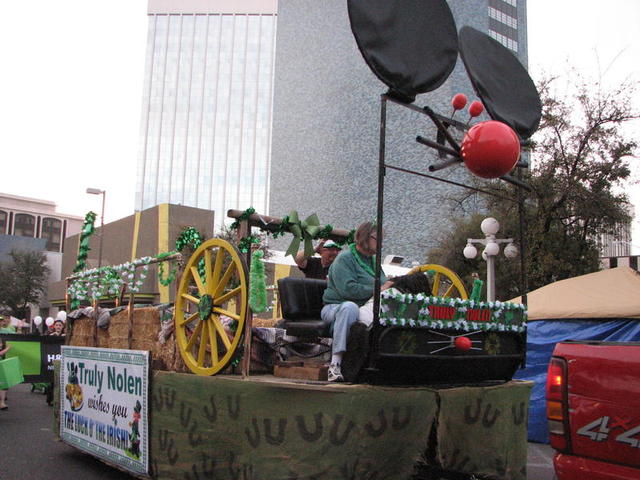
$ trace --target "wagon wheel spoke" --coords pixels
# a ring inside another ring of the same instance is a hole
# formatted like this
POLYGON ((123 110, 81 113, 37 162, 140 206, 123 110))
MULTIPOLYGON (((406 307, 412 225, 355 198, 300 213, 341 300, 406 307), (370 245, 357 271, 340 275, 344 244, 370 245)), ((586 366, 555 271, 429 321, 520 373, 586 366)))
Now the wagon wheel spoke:
POLYGON ((231 347, 231 343, 228 337, 226 332, 219 321, 214 321, 213 323, 220 339, 228 351, 231 347))
POLYGON ((180 295, 183 296, 181 297, 196 305, 197 306, 199 302, 199 299, 189 294, 184 293, 180 295))
POLYGON ((224 288, 229 282, 237 266, 233 263, 231 263, 225 272, 222 278, 218 284, 214 285, 214 289, 213 297, 218 297, 222 292, 224 288))
MULTIPOLYGON (((216 257, 215 262, 208 286, 208 293, 214 297, 214 288, 218 285, 223 264, 224 260, 224 251, 219 248, 216 253, 216 257)), ((211 252, 209 250, 209 263, 210 261, 210 256, 211 252)))
POLYGON ((191 350, 200 336, 200 333, 203 327, 204 322, 200 321, 196 326, 196 327, 192 333, 186 346, 186 350, 191 350))
POLYGON ((217 327, 217 323, 215 318, 212 319, 214 328, 209 327, 208 331, 209 335, 209 342, 211 346, 211 359, 213 365, 219 362, 218 350, 217 345, 216 334, 215 334, 217 327))
POLYGON ((438 296, 439 295, 440 283, 440 274, 441 273, 437 272, 434 277, 432 290, 434 296, 438 296))
POLYGON ((186 324, 190 323, 196 319, 198 315, 199 314, 195 313, 194 314, 187 316, 186 316, 183 318, 178 322, 178 326, 180 327, 186 324))
POLYGON ((455 289, 456 288, 455 285, 452 284, 446 291, 443 295, 443 297, 450 297, 453 292, 455 289))
POLYGON ((215 307, 217 308, 214 308, 214 312, 227 316, 235 320, 240 320, 240 315, 224 309, 215 307))
POLYGON ((204 283, 201 278, 198 270, 197 267, 193 266, 190 269, 193 278, 198 288, 198 291, 200 295, 202 295, 206 294, 206 288, 204 283))
POLYGON ((204 366, 206 350, 207 345, 209 338, 209 328, 207 320, 200 323, 203 325, 202 332, 200 336, 200 342, 198 350, 198 365, 202 367, 204 366))
POLYGON ((237 287, 232 290, 219 297, 215 298, 214 301, 215 304, 218 305, 222 304, 227 301, 231 298, 240 294, 242 290, 241 287, 237 287))

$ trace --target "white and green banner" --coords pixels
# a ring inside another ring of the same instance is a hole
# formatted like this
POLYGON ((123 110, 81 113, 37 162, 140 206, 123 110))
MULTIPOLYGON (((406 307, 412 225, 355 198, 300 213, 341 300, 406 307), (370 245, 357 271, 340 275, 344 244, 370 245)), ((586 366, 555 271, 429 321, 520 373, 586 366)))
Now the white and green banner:
POLYGON ((63 346, 60 373, 60 436, 64 442, 134 473, 147 473, 149 460, 148 429, 149 352, 145 351, 106 349, 86 347, 63 346))

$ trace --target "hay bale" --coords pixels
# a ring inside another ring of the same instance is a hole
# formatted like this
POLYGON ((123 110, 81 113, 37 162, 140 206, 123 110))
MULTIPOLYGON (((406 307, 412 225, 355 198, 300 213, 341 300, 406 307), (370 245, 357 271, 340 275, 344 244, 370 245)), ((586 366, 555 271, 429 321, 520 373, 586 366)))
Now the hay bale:
MULTIPOLYGON (((119 349, 129 349, 129 327, 128 310, 124 309, 111 317, 109 325, 109 337, 108 348, 119 349)), ((135 309, 134 314, 135 316, 135 309)))
POLYGON ((89 317, 83 316, 74 320, 71 336, 69 340, 69 344, 75 346, 82 346, 95 347, 95 335, 96 323, 94 319, 89 317))
POLYGON ((160 330, 160 316, 158 308, 141 308, 134 310, 134 315, 132 329, 132 344, 131 348, 135 350, 149 350, 153 356, 157 355, 158 350, 158 334, 160 330))
POLYGON ((282 321, 282 319, 278 319, 268 318, 264 319, 254 316, 252 323, 252 327, 274 328, 278 322, 282 321))
POLYGON ((109 348, 109 340, 110 336, 109 333, 109 329, 101 328, 99 327, 97 330, 98 335, 97 336, 97 341, 98 345, 97 346, 101 348, 109 348))

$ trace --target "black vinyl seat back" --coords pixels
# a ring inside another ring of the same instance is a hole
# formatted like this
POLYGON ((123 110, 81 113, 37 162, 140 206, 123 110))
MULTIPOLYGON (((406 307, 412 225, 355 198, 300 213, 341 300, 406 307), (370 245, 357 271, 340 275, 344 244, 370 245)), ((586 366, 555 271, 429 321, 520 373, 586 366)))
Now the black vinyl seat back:
POLYGON ((287 277, 278 280, 278 292, 281 304, 283 318, 288 321, 305 320, 319 320, 323 304, 322 296, 327 286, 327 282, 323 280, 303 278, 296 278, 287 277))
POLYGON ((323 307, 323 295, 328 283, 324 280, 286 277, 278 280, 278 291, 284 322, 284 327, 289 335, 298 336, 329 336, 329 325, 324 323, 321 319, 321 311, 323 307))

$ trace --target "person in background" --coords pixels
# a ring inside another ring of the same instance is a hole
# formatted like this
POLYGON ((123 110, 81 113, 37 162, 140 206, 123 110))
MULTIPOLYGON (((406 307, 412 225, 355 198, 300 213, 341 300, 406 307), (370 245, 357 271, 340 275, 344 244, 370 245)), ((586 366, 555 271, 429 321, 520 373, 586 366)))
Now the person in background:
POLYGON ((312 278, 324 280, 327 279, 329 268, 340 252, 341 247, 331 240, 322 239, 315 248, 315 253, 319 253, 320 257, 311 256, 306 258, 304 251, 299 251, 296 255, 294 259, 300 270, 304 273, 306 278, 312 278))
MULTIPOLYGON (((0 410, 6 410, 9 408, 6 404, 6 394, 7 390, 0 389, 0 410)), ((3 359, 6 353, 10 348, 2 338, 0 338, 0 360, 3 359)))
POLYGON ((16 333, 16 328, 11 325, 10 324, 10 316, 6 315, 2 315, 1 317, 0 315, 0 333, 16 333))
MULTIPOLYGON (((375 255, 377 247, 376 225, 372 222, 363 222, 356 231, 354 244, 349 245, 349 249, 340 253, 329 269, 328 284, 323 296, 324 307, 321 312, 322 320, 331 324, 331 330, 333 337, 331 362, 328 372, 328 381, 333 382, 344 381, 341 371, 341 362, 345 351, 350 327, 359 320, 359 307, 363 305, 373 296, 375 283, 375 255)), ((385 290, 392 286, 382 271, 380 277, 381 290, 385 290)))
POLYGON ((49 334, 49 335, 56 336, 65 336, 65 330, 64 328, 65 326, 63 321, 59 319, 56 319, 53 325, 53 329, 49 334))

